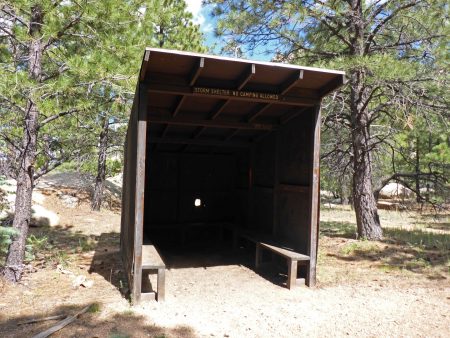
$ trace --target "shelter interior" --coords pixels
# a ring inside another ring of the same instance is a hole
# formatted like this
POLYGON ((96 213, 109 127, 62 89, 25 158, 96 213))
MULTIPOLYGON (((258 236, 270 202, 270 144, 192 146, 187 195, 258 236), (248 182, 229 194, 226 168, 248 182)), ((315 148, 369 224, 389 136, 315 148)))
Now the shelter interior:
MULTIPOLYGON (((342 72, 311 68, 225 58, 192 53, 148 49, 145 54, 127 137, 128 142, 126 171, 141 160, 145 170, 142 206, 138 199, 127 201, 128 195, 134 197, 134 189, 139 190, 139 177, 134 181, 133 174, 127 173, 124 180, 125 209, 136 208, 135 217, 126 210, 123 214, 125 227, 123 245, 137 236, 127 223, 129 219, 137 222, 141 206, 143 237, 160 247, 212 243, 220 232, 222 244, 238 233, 249 232, 265 235, 297 252, 311 256, 309 277, 313 284, 317 243, 320 107, 322 97, 343 84, 344 76, 342 72), (134 147, 139 148, 137 155, 128 155, 134 147), (137 188, 126 188, 125 184, 133 185, 137 188), (142 133, 136 140, 133 133, 142 133), (140 142, 145 142, 145 147, 139 146, 140 142)), ((131 263, 131 247, 124 251, 131 263)))

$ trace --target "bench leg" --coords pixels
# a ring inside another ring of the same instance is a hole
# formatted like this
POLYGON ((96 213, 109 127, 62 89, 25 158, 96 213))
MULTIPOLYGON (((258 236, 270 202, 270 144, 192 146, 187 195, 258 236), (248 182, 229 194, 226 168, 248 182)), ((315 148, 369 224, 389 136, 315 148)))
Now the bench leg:
POLYGON ((290 289, 296 285, 297 275, 297 269, 298 261, 291 259, 289 259, 288 264, 288 273, 287 288, 290 289))
POLYGON ((160 268, 158 269, 157 282, 157 301, 160 302, 165 300, 165 268, 160 268))
POLYGON ((255 269, 258 269, 260 267, 261 261, 262 251, 260 246, 257 242, 256 244, 256 248, 255 261, 255 269))

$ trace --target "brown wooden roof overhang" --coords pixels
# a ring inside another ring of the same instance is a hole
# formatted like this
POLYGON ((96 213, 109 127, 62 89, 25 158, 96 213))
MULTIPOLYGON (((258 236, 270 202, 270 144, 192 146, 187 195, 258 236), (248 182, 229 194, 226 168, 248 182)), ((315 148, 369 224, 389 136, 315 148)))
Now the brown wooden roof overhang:
POLYGON ((147 142, 156 143, 165 151, 179 151, 188 148, 192 151, 203 151, 207 148, 225 147, 230 149, 248 146, 298 115, 320 104, 322 98, 342 85, 345 80, 345 72, 323 69, 268 62, 260 62, 194 53, 152 48, 147 48, 145 52, 140 73, 140 85, 148 94, 147 116, 149 135, 147 142))

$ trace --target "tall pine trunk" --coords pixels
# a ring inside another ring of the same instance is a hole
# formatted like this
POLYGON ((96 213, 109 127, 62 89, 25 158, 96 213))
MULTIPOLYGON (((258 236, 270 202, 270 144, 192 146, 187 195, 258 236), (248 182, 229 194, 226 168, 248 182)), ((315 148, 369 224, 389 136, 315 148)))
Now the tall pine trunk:
POLYGON ((106 174, 106 164, 107 154, 108 138, 109 124, 109 120, 106 114, 105 115, 102 126, 102 130, 99 137, 99 141, 98 162, 97 174, 93 196, 91 207, 93 211, 99 211, 101 207, 103 196, 104 187, 106 174))
POLYGON ((372 240, 377 240, 382 238, 382 231, 378 214, 376 200, 373 192, 372 179, 372 164, 370 128, 370 115, 365 103, 366 98, 364 94, 365 91, 363 87, 364 75, 363 70, 353 70, 350 74, 350 80, 351 92, 350 105, 352 125, 353 172, 353 201, 357 223, 357 229, 359 237, 366 238, 372 240))
MULTIPOLYGON (((370 115, 367 102, 368 96, 365 85, 365 72, 363 68, 359 66, 349 71, 350 95, 351 132, 353 156, 353 189, 352 194, 354 207, 356 216, 358 237, 373 240, 382 239, 382 231, 378 214, 376 201, 373 190, 372 179, 372 162, 370 128, 370 115)), ((366 24, 363 14, 363 2, 360 0, 351 0, 352 11, 351 16, 351 23, 349 29, 351 33, 351 51, 354 56, 359 57, 364 56, 364 46, 365 42, 364 33, 366 24)))
MULTIPOLYGON (((12 282, 16 282, 20 280, 23 272, 24 266, 23 262, 24 258, 26 241, 31 218, 34 166, 36 158, 36 152, 38 132, 38 123, 39 111, 33 97, 33 93, 30 91, 28 98, 26 109, 22 141, 22 153, 20 159, 20 165, 18 170, 15 209, 15 214, 13 222, 13 228, 17 230, 18 234, 14 237, 8 251, 5 266, 2 270, 2 275, 8 280, 12 282)), ((31 8, 31 18, 29 34, 30 35, 29 50, 29 77, 34 81, 40 81, 42 70, 42 57, 44 47, 41 40, 41 30, 44 14, 40 5, 36 5, 31 8)))

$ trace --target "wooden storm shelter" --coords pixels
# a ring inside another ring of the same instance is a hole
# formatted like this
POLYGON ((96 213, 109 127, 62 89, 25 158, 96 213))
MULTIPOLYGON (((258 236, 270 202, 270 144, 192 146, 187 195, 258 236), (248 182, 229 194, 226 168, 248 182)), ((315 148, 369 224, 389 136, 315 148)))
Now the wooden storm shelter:
POLYGON ((309 287, 315 284, 319 215, 319 176, 320 110, 322 98, 344 83, 344 73, 339 71, 265 62, 252 61, 185 52, 149 48, 145 50, 126 137, 121 230, 121 250, 133 301, 138 302, 149 294, 142 293, 143 270, 158 270, 156 296, 159 301, 164 299, 165 262, 160 256, 159 245, 171 241, 181 248, 187 243, 210 243, 218 240, 222 244, 228 241, 235 245, 244 242, 255 248, 256 268, 261 263, 262 253, 270 252, 280 260, 287 262, 287 287, 291 288, 301 276, 309 287))

